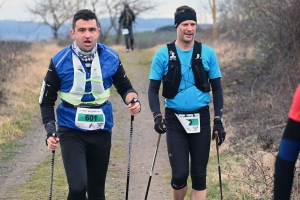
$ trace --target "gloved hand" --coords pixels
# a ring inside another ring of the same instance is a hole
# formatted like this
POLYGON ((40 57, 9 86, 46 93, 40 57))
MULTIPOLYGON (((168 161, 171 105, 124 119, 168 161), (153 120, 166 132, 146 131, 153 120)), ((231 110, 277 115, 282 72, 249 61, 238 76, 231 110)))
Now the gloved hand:
POLYGON ((45 128, 47 135, 46 140, 46 144, 48 147, 47 140, 50 136, 51 137, 57 137, 57 133, 56 128, 55 121, 51 121, 46 124, 45 123, 45 128))
POLYGON ((212 140, 214 140, 216 136, 216 134, 218 134, 219 140, 218 144, 219 146, 225 141, 226 133, 223 127, 223 122, 222 124, 221 118, 215 118, 214 120, 214 124, 212 134, 212 140))
POLYGON ((162 117, 161 113, 160 115, 159 113, 154 119, 155 124, 154 127, 155 131, 160 134, 162 134, 166 132, 166 128, 164 127, 164 123, 162 117))

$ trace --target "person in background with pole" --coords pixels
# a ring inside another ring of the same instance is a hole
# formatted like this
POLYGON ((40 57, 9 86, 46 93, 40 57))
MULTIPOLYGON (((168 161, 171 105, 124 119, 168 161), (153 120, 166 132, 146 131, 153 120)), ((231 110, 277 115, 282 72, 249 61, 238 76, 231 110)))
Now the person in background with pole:
POLYGON ((300 86, 299 84, 294 96, 293 101, 291 105, 286 126, 284 131, 275 163, 274 189, 274 200, 288 200, 290 199, 293 183, 295 167, 298 157, 300 149, 300 86))
POLYGON ((224 142, 226 134, 222 125, 223 97, 223 91, 221 83, 221 74, 216 55, 212 48, 194 40, 197 24, 197 19, 195 10, 187 5, 176 8, 174 24, 177 32, 177 37, 175 41, 157 50, 152 60, 149 77, 150 81, 148 91, 149 105, 154 117, 154 129, 160 134, 167 132, 166 137, 169 159, 172 171, 171 187, 174 200, 183 200, 187 192, 187 181, 189 174, 189 163, 191 163, 191 177, 192 181, 191 200, 202 200, 206 199, 206 178, 210 147, 210 135, 211 131, 209 106, 210 100, 210 88, 212 88, 214 111, 214 123, 212 135, 212 139, 215 139, 217 132, 219 139, 218 146, 224 142), (161 82, 163 83, 162 94, 164 98, 165 110, 165 120, 160 110, 160 104, 158 96, 161 82), (163 126, 165 123, 166 129, 163 126))
POLYGON ((66 47, 56 54, 50 61, 49 68, 43 82, 39 100, 42 119, 47 135, 46 143, 50 151, 54 151, 58 146, 58 141, 61 146, 61 152, 67 178, 69 189, 68 200, 85 200, 87 192, 88 199, 98 199, 105 200, 105 182, 110 155, 112 128, 114 124, 112 104, 109 100, 110 94, 110 88, 113 84, 125 103, 131 116, 135 116, 140 112, 141 108, 137 93, 133 88, 130 81, 127 77, 117 52, 110 48, 97 42, 100 32, 97 16, 90 10, 84 9, 76 12, 73 18, 73 22, 71 31, 71 35, 74 40, 73 44, 66 47), (54 106, 59 93, 61 101, 56 110, 57 122, 55 118, 54 106), (52 137, 53 132, 58 137, 52 137), (59 126, 56 131, 56 124, 59 126))
POLYGON ((119 18, 119 24, 122 25, 122 34, 124 35, 125 39, 126 47, 126 51, 129 52, 130 48, 133 52, 134 48, 134 44, 133 29, 133 23, 135 20, 135 15, 131 9, 129 8, 129 4, 124 4, 124 9, 121 14, 119 18))

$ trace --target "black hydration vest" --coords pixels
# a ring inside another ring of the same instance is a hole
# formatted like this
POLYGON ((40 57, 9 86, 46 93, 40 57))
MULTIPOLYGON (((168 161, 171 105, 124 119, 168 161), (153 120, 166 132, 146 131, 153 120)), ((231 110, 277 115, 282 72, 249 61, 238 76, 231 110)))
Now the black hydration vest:
MULTIPOLYGON (((162 95, 166 98, 172 99, 177 95, 182 76, 181 73, 181 66, 179 58, 176 50, 175 43, 176 42, 172 42, 172 43, 167 44, 169 55, 168 71, 166 75, 164 76, 163 81, 163 86, 162 95)), ((202 61, 201 52, 202 48, 202 44, 196 41, 194 41, 194 45, 192 57, 192 66, 191 66, 194 76, 195 82, 195 86, 200 90, 203 92, 210 92, 210 84, 208 81, 208 73, 204 68, 202 61)))

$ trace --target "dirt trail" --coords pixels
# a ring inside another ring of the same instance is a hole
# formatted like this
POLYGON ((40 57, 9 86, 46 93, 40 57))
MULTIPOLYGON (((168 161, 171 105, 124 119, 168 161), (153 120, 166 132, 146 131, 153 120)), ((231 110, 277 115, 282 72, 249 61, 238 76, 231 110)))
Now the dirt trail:
MULTIPOLYGON (((154 131, 153 126, 154 125, 152 115, 148 105, 148 98, 147 94, 148 88, 148 78, 149 69, 139 65, 139 62, 142 62, 143 57, 139 51, 132 52, 125 54, 120 49, 119 51, 125 68, 134 88, 138 91, 140 100, 142 104, 142 110, 140 114, 134 118, 130 168, 130 176, 129 199, 132 200, 139 200, 144 199, 154 154, 158 139, 158 134, 154 131)), ((119 144, 125 149, 125 158, 111 158, 111 167, 122 171, 121 177, 113 179, 109 173, 107 180, 108 191, 110 187, 115 187, 112 194, 109 193, 108 199, 124 199, 126 191, 126 177, 128 162, 128 157, 130 130, 130 115, 126 111, 124 105, 119 96, 112 98, 112 101, 114 108, 115 126, 113 130, 113 146, 119 144)), ((148 195, 148 200, 167 200, 171 199, 170 192, 170 186, 168 178, 165 177, 170 174, 165 137, 165 133, 161 137, 151 182, 150 189, 148 195)))
POLYGON ((12 189, 18 185, 24 183, 30 179, 31 174, 27 170, 43 161, 46 156, 49 152, 45 147, 45 132, 40 119, 33 119, 32 130, 26 137, 22 138, 19 142, 27 145, 17 149, 12 150, 15 155, 14 160, 7 162, 0 162, 0 184, 1 182, 0 191, 0 200, 6 199, 5 195, 8 191, 12 189))
MULTIPOLYGON (((134 118, 130 168, 129 200, 139 200, 144 199, 155 149, 157 143, 158 135, 153 128, 153 119, 148 104, 147 92, 148 84, 148 68, 140 67, 139 62, 141 62, 142 54, 139 50, 125 54, 121 48, 119 51, 127 73, 134 87, 139 93, 140 100, 142 104, 142 111, 138 116, 134 118)), ((126 106, 118 95, 115 95, 110 99, 113 105, 115 124, 113 129, 112 150, 112 154, 109 167, 109 172, 107 176, 106 191, 108 200, 120 200, 125 198, 128 160, 128 155, 130 128, 130 116, 127 111, 126 106)), ((29 180, 31 174, 27 173, 27 169, 31 168, 42 162, 49 153, 45 146, 45 133, 39 117, 33 120, 32 128, 34 127, 31 133, 21 140, 26 142, 26 146, 14 150, 16 154, 15 159, 7 163, 0 163, 0 172, 0 200, 4 199, 5 194, 16 186, 29 180)), ((165 135, 162 135, 152 178, 150 189, 148 195, 148 200, 171 200, 170 191, 169 176, 170 171, 167 154, 165 135)), ((49 54, 49 59, 45 59, 44 67, 47 68, 50 57, 54 54, 49 54)))

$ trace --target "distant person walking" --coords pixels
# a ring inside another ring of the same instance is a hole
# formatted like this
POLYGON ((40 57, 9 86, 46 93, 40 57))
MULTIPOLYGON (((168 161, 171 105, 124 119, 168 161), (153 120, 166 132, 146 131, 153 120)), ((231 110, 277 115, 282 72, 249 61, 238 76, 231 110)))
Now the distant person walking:
POLYGON ((289 200, 290 198, 293 184, 294 174, 295 165, 297 161, 300 149, 300 84, 298 87, 294 95, 294 97, 288 116, 288 120, 283 134, 278 153, 276 159, 275 165, 274 190, 274 200, 289 200))
POLYGON ((157 133, 162 134, 166 132, 166 137, 169 159, 172 171, 171 186, 174 200, 184 200, 188 189, 187 180, 190 173, 192 185, 190 200, 206 200, 206 179, 211 139, 211 134, 209 104, 211 102, 210 91, 212 91, 214 110, 212 138, 218 137, 220 146, 224 141, 226 136, 223 126, 222 113, 223 115, 223 91, 221 81, 221 73, 215 51, 210 47, 194 40, 197 24, 197 19, 195 10, 188 6, 182 6, 177 8, 174 16, 174 25, 176 29, 177 36, 175 41, 166 45, 157 51, 153 57, 149 76, 150 82, 148 91, 149 105, 154 117, 154 128, 157 133), (162 82, 162 96, 164 97, 165 111, 165 120, 161 112, 159 100, 159 91, 162 82))
POLYGON ((130 48, 133 52, 134 48, 134 44, 133 29, 132 25, 135 20, 135 15, 131 9, 129 8, 129 4, 125 4, 124 7, 124 9, 121 14, 119 20, 119 22, 122 27, 122 34, 124 35, 125 39, 126 47, 126 51, 129 52, 130 48))
POLYGON ((50 64, 42 86, 39 100, 42 119, 47 133, 46 142, 49 150, 54 151, 60 143, 62 157, 67 178, 69 192, 67 200, 85 200, 87 194, 89 200, 105 200, 105 181, 110 157, 112 130, 114 124, 112 103, 108 100, 111 92, 110 88, 114 85, 123 100, 127 105, 128 114, 134 116, 138 114, 141 109, 137 93, 133 88, 130 81, 126 75, 124 68, 117 52, 105 45, 97 43, 100 33, 99 23, 96 14, 89 10, 85 9, 78 11, 73 18, 73 22, 71 31, 71 35, 74 40, 72 44, 67 46, 59 52, 50 60, 50 64), (58 92, 61 101, 57 107, 55 116, 54 106, 58 96, 58 92), (59 126, 56 131, 56 124, 59 126))

